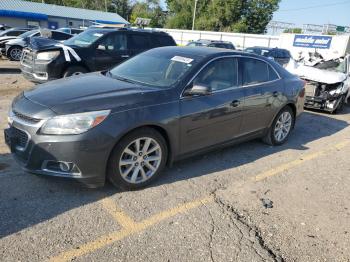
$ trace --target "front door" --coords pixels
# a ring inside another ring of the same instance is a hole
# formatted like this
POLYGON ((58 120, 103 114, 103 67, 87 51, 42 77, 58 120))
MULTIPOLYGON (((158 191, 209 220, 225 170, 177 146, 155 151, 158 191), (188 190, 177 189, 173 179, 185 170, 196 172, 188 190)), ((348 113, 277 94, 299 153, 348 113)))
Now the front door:
POLYGON ((181 127, 181 150, 183 154, 210 146, 228 141, 238 136, 242 118, 242 110, 244 102, 244 93, 243 89, 238 87, 237 65, 237 59, 232 57, 222 58, 213 61, 204 68, 193 81, 193 85, 203 85, 210 86, 212 90, 211 94, 203 96, 183 96, 180 102, 180 109, 181 117, 180 121, 181 127))
POLYGON ((94 59, 95 63, 95 67, 94 71, 106 70, 111 68, 125 60, 129 57, 129 53, 127 49, 127 38, 125 34, 121 33, 110 33, 97 42, 94 46, 94 50, 95 54, 94 59))

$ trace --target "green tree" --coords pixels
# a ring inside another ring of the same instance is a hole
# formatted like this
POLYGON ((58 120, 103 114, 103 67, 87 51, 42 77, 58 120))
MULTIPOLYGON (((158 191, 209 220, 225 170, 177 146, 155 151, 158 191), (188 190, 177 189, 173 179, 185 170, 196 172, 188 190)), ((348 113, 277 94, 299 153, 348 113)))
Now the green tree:
MULTIPOLYGON (((195 24, 195 29, 201 30, 220 31, 229 31, 251 33, 265 33, 267 25, 272 18, 273 13, 277 10, 280 0, 198 0, 197 8, 196 12, 197 16, 195 24)), ((190 29, 192 26, 192 21, 194 4, 194 0, 167 0, 169 15, 166 26, 172 28, 190 29)))

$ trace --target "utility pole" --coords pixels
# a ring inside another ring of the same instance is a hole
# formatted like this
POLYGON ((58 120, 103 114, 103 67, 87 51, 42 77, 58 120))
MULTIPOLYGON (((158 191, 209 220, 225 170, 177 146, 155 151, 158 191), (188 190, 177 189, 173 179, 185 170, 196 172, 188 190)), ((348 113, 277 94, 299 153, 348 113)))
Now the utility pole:
POLYGON ((105 0, 105 12, 107 12, 107 0, 105 0))
POLYGON ((198 0, 195 0, 194 7, 193 17, 192 30, 194 30, 195 26, 195 22, 196 14, 197 4, 198 0))

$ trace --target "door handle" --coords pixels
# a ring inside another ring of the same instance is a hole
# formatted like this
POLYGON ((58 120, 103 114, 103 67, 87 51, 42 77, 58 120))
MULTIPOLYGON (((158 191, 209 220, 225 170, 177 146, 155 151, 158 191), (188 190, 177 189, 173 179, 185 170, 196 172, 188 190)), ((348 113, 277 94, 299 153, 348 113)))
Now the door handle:
POLYGON ((274 91, 273 93, 273 97, 278 97, 279 93, 278 91, 274 91))
POLYGON ((236 100, 232 101, 230 105, 233 107, 238 107, 240 105, 240 101, 239 100, 236 100))
POLYGON ((129 58, 131 56, 127 55, 121 55, 122 58, 129 58))

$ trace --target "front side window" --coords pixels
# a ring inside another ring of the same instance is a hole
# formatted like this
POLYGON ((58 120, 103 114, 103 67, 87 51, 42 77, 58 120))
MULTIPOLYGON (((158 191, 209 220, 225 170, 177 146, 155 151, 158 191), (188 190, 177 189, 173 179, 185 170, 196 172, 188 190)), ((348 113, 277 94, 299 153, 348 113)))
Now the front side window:
POLYGON ((124 34, 110 34, 99 42, 97 47, 99 50, 103 50, 109 52, 116 52, 122 50, 126 50, 127 48, 127 44, 126 35, 124 34))
POLYGON ((242 73, 243 85, 250 85, 257 84, 269 81, 269 78, 268 65, 266 62, 259 60, 251 58, 242 58, 241 62, 242 68, 242 73))
POLYGON ((212 62, 203 69, 194 80, 194 85, 200 85, 209 86, 213 92, 223 90, 229 88, 238 86, 237 67, 237 60, 234 58, 222 58, 212 62))

